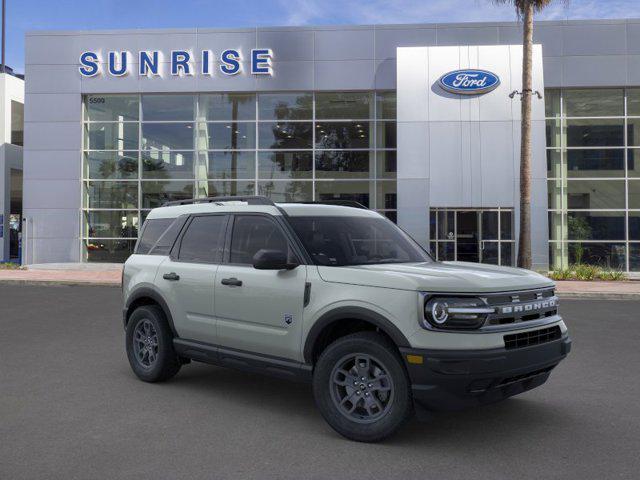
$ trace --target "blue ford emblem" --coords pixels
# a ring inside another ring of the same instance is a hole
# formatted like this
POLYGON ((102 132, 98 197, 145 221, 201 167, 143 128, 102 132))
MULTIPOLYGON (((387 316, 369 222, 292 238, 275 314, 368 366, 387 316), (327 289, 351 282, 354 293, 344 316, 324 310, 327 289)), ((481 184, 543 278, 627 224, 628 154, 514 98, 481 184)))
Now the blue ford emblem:
POLYGON ((439 79, 439 84, 445 90, 452 93, 467 95, 476 95, 486 93, 493 90, 499 86, 500 80, 498 76, 488 71, 471 69, 466 69, 462 70, 458 70, 447 73, 439 79))

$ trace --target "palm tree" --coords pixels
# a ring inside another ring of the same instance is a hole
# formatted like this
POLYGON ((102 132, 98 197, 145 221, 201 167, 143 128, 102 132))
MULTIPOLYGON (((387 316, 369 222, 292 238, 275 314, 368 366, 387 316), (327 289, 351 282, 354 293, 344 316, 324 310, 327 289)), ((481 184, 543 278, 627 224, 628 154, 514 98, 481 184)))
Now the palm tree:
POLYGON ((533 21, 534 13, 540 11, 550 4, 554 0, 492 0, 497 4, 510 4, 515 7, 518 18, 523 21, 523 56, 521 104, 521 151, 520 174, 520 220, 519 231, 518 266, 522 268, 531 269, 532 264, 531 247, 531 107, 532 85, 532 61, 533 21))

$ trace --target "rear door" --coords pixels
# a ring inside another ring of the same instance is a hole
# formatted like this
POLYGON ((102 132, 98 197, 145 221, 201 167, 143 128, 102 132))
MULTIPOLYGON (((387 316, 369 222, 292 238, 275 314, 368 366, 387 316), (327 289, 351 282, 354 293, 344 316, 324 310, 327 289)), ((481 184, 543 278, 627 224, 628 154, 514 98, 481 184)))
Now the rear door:
POLYGON ((261 249, 274 249, 288 252, 290 258, 300 262, 300 256, 281 224, 271 216, 254 214, 234 215, 232 229, 225 254, 226 260, 219 268, 216 276, 215 307, 218 330, 218 345, 226 347, 299 361, 305 286, 307 272, 305 264, 291 270, 256 270, 252 264, 253 256, 261 249))
POLYGON ((160 265, 156 283, 159 287, 172 311, 175 327, 180 337, 215 344, 217 336, 214 309, 214 287, 217 270, 222 259, 226 229, 229 217, 223 214, 197 215, 190 218, 181 236, 173 247, 170 257, 160 265))

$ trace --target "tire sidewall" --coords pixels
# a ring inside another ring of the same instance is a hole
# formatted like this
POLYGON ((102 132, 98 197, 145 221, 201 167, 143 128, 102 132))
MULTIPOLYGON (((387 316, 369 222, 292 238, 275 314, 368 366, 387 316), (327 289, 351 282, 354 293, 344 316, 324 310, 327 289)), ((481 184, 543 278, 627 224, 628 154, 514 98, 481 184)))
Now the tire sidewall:
POLYGON ((395 351, 395 347, 379 334, 363 332, 338 339, 323 352, 316 365, 313 380, 313 390, 317 406, 325 419, 338 433, 352 440, 368 442, 379 441, 389 436, 404 424, 411 415, 413 408, 409 379, 401 359, 395 351), (387 374, 391 376, 394 386, 394 397, 389 411, 380 420, 370 423, 360 423, 350 420, 338 410, 332 399, 331 384, 331 374, 337 362, 346 355, 361 354, 368 354, 382 362, 388 370, 387 374))

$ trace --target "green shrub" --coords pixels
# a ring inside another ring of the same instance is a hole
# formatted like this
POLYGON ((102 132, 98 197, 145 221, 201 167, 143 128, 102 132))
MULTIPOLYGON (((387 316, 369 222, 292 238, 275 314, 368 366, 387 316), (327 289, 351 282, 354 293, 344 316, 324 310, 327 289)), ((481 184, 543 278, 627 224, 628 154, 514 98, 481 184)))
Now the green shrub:
POLYGON ((21 269, 21 267, 19 264, 11 262, 0 262, 0 270, 4 269, 5 270, 14 270, 21 269))
POLYGON ((572 280, 591 281, 595 280, 612 281, 621 281, 626 280, 626 276, 623 271, 615 270, 604 270, 600 267, 586 264, 576 264, 566 269, 556 269, 548 272, 548 276, 554 280, 572 280))
POLYGON ((558 269, 551 271, 548 276, 552 279, 555 280, 569 280, 573 278, 573 272, 569 269, 558 269))
POLYGON ((586 281, 591 281, 599 277, 602 271, 600 267, 592 265, 582 264, 574 265, 575 277, 577 280, 586 281))
POLYGON ((611 271, 603 271, 599 272, 598 279, 605 281, 621 281, 626 279, 624 272, 619 270, 613 270, 611 271))

